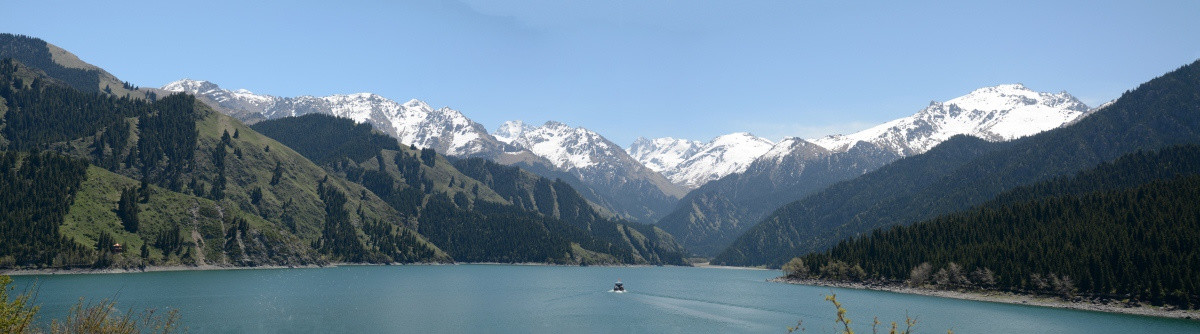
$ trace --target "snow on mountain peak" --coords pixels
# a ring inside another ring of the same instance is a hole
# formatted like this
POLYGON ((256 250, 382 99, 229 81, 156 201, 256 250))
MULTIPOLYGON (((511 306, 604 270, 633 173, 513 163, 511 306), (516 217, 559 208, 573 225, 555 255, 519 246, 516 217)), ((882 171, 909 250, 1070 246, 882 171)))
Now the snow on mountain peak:
POLYGON ((631 156, 653 170, 660 172, 672 182, 690 188, 694 188, 727 175, 744 171, 754 160, 769 150, 774 145, 771 141, 742 132, 719 136, 706 143, 684 139, 660 138, 649 140, 641 137, 630 146, 631 156))
POLYGON ((493 134, 499 141, 511 144, 525 132, 532 131, 535 127, 528 125, 522 121, 517 120, 515 121, 508 121, 499 126, 493 134))
POLYGON ((702 149, 704 143, 697 141, 667 137, 651 139, 640 137, 628 148, 629 155, 650 169, 665 175, 678 168, 678 165, 695 155, 702 149))
POLYGON ((256 94, 244 89, 233 91, 225 90, 210 82, 185 79, 167 84, 163 89, 168 91, 185 92, 209 99, 235 116, 248 116, 258 114, 267 119, 318 113, 353 119, 360 123, 370 123, 373 127, 398 139, 402 143, 421 148, 431 147, 445 154, 463 156, 503 151, 503 144, 494 141, 482 126, 472 121, 457 111, 449 108, 434 109, 421 100, 413 99, 403 104, 372 93, 337 94, 323 97, 305 96, 287 98, 256 94))
POLYGON ((764 160, 769 159, 777 162, 789 155, 794 151, 815 144, 798 137, 789 137, 782 140, 773 146, 758 158, 764 160))
POLYGON ((1089 110, 1087 106, 1066 92, 1053 94, 1034 91, 1021 84, 1005 84, 977 89, 965 95, 943 102, 934 101, 927 107, 911 116, 895 120, 850 135, 834 135, 809 141, 836 152, 846 151, 860 141, 870 142, 891 150, 903 156, 922 153, 954 135, 965 134, 993 141, 1011 140, 1062 126, 1081 116, 1089 110))
POLYGON ((510 121, 505 123, 493 134, 498 140, 524 148, 548 160, 558 168, 569 170, 576 169, 583 169, 595 166, 604 161, 619 158, 618 155, 623 155, 624 151, 597 133, 581 127, 572 127, 556 121, 549 121, 538 127, 532 127, 521 121, 510 121))
POLYGON ((202 92, 207 91, 220 90, 220 87, 210 81, 188 79, 184 79, 178 80, 167 84, 162 87, 163 90, 174 92, 202 92))

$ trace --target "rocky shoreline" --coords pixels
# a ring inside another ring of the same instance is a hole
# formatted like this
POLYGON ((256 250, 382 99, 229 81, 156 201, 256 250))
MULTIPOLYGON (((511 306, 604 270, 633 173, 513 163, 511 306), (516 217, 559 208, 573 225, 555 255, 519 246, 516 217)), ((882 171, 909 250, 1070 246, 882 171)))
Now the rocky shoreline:
POLYGON ((798 279, 785 277, 774 278, 767 281, 791 284, 869 290, 957 299, 1059 308, 1159 317, 1200 320, 1200 310, 1183 310, 1171 308, 1145 305, 1137 306, 1130 306, 1118 303, 1103 303, 1091 301, 1083 301, 1079 302, 1063 300, 1055 297, 1037 296, 1011 293, 1007 292, 985 292, 942 290, 909 287, 905 285, 872 283, 842 282, 819 279, 798 279))

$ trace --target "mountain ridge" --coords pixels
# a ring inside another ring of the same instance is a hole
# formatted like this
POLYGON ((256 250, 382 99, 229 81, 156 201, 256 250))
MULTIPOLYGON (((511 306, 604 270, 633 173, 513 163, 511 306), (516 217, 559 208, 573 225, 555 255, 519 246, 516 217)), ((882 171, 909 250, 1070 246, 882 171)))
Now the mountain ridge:
POLYGON ((1144 83, 1122 95, 1117 101, 1068 126, 1007 142, 989 142, 976 139, 978 148, 960 153, 945 152, 948 141, 925 154, 910 157, 858 178, 844 182, 782 207, 744 234, 719 256, 716 261, 729 264, 779 264, 796 254, 823 249, 835 242, 879 227, 910 223, 968 207, 985 201, 1008 189, 1075 172, 1132 152, 1200 141, 1200 112, 1196 87, 1200 87, 1200 61, 1196 61, 1144 83), (940 151, 945 154, 940 157, 928 154, 940 151))
POLYGON ((249 122, 315 113, 334 115, 372 124, 375 128, 398 139, 404 144, 422 148, 432 148, 437 152, 458 158, 480 157, 508 165, 520 166, 545 177, 563 178, 590 200, 605 207, 606 211, 637 221, 656 221, 684 192, 631 159, 625 159, 623 149, 594 132, 581 128, 575 139, 588 139, 578 144, 584 146, 548 148, 543 144, 536 150, 499 140, 483 127, 456 110, 445 108, 435 109, 416 99, 401 103, 370 93, 362 93, 319 97, 305 96, 290 98, 254 94, 246 90, 226 90, 210 82, 186 79, 164 85, 163 90, 189 92, 220 106, 222 112, 249 122), (568 149, 578 152, 589 151, 600 155, 575 154, 570 157, 590 161, 589 166, 553 160, 566 157, 568 149), (613 157, 606 160, 588 160, 604 156, 613 157))
POLYGON ((862 175, 902 158, 916 156, 927 151, 927 146, 939 143, 958 135, 988 134, 991 141, 1019 138, 1025 134, 1073 122, 1086 113, 1086 106, 1066 93, 1052 94, 1035 92, 1017 83, 981 88, 946 102, 935 102, 909 116, 890 121, 856 133, 809 140, 793 137, 782 140, 758 157, 742 173, 734 173, 696 188, 670 213, 657 224, 681 240, 688 249, 701 255, 714 255, 739 235, 784 204, 800 199, 829 185, 862 175), (1009 128, 1027 119, 1041 120, 1035 126, 1015 130, 1009 128))

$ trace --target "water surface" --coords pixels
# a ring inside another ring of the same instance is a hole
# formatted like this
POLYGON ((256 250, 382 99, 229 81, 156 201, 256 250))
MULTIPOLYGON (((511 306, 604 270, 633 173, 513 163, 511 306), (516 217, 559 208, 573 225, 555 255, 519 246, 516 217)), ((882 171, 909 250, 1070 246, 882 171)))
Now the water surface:
POLYGON ((1069 333, 1200 332, 1200 322, 1193 321, 960 300, 882 292, 770 283, 764 280, 780 275, 780 271, 671 267, 578 267, 483 265, 451 265, 443 266, 350 266, 327 268, 164 272, 125 274, 14 276, 19 288, 37 280, 41 319, 61 318, 81 296, 91 299, 116 298, 121 309, 179 308, 186 327, 193 333, 227 332, 306 333, 351 332, 469 332, 522 333, 537 332, 666 333, 715 333, 720 332, 781 333, 801 319, 808 333, 833 333, 835 309, 822 296, 834 292, 846 307, 857 332, 870 332, 869 324, 875 315, 883 322, 903 321, 906 313, 918 319, 919 332, 936 333, 951 329, 958 333, 1006 332, 1069 333), (608 292, 617 278, 625 283, 628 293, 608 292))

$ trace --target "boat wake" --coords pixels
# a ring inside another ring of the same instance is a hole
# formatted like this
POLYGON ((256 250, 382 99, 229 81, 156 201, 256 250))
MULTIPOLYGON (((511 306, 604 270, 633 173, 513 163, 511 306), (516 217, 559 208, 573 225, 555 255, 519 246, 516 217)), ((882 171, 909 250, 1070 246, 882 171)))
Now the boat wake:
POLYGON ((681 298, 669 296, 643 293, 636 293, 636 300, 669 312, 704 320, 750 328, 763 325, 743 320, 765 313, 772 314, 772 317, 787 318, 795 317, 794 315, 783 311, 752 307, 695 299, 681 298))

